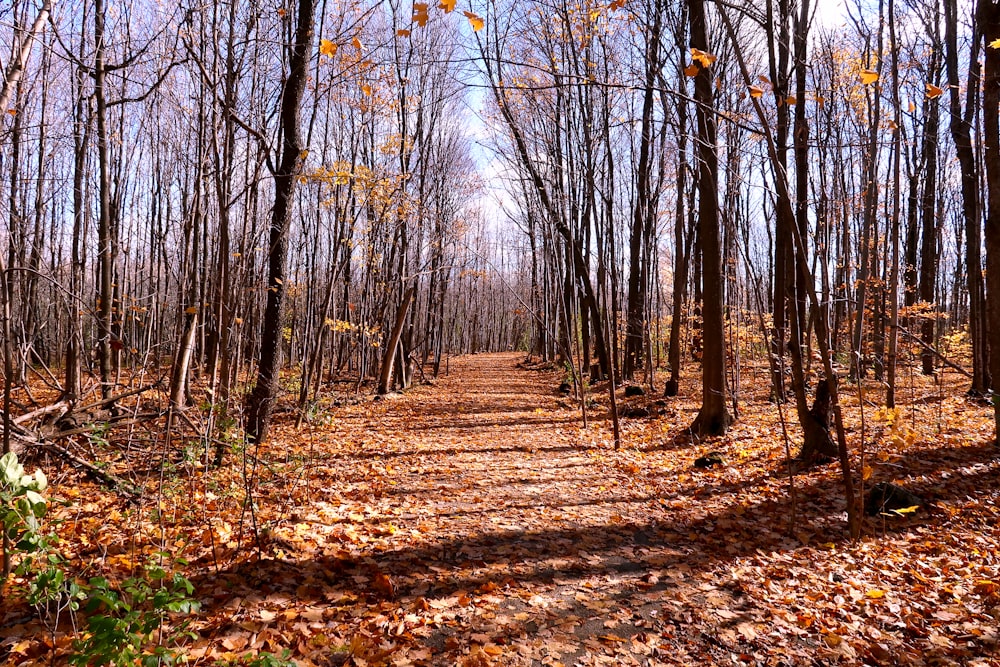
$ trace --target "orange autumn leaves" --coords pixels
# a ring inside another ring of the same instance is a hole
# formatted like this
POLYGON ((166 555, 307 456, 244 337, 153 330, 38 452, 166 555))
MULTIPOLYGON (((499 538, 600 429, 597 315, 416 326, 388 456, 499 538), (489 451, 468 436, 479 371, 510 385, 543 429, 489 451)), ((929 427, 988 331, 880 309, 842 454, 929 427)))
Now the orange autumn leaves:
MULTIPOLYGON (((421 27, 425 26, 429 18, 429 3, 415 2, 413 5, 412 21, 421 27)), ((462 11, 467 20, 475 33, 484 28, 485 24, 484 20, 473 12, 467 11, 462 11)), ((456 0, 441 0, 437 7, 445 13, 450 13, 455 10, 456 4, 456 0)), ((410 30, 400 30, 396 33, 402 35, 408 35, 410 30)))
POLYGON ((708 69, 718 58, 714 55, 696 48, 691 48, 692 62, 683 71, 686 76, 693 78, 703 69, 708 69))
MULTIPOLYGON (((697 76, 702 70, 706 70, 716 62, 718 56, 695 48, 690 48, 692 61, 683 70, 684 75, 690 78, 697 76)), ((858 77, 863 87, 878 83, 880 76, 879 72, 866 68, 858 71, 858 77)), ((760 80, 763 85, 747 85, 748 94, 753 98, 761 98, 765 90, 764 86, 772 85, 767 77, 761 76, 760 80)), ((944 91, 941 87, 927 81, 924 86, 925 95, 929 99, 935 99, 941 96, 944 91)), ((789 95, 785 100, 785 104, 792 105, 797 104, 797 98, 789 95)), ((817 97, 818 102, 823 100, 817 97)))

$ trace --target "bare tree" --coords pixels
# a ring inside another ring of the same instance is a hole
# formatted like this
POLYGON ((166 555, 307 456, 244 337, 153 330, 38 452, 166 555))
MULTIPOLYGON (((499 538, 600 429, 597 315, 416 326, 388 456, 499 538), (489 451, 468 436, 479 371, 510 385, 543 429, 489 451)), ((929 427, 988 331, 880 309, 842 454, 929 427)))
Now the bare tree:
POLYGON ((274 169, 274 200, 268 238, 268 265, 266 307, 261 323, 257 380, 247 398, 246 413, 246 431, 251 440, 258 442, 266 438, 278 389, 282 360, 282 331, 285 306, 288 232, 292 217, 293 198, 304 158, 300 122, 301 105, 308 77, 307 67, 312 49, 314 18, 317 0, 299 0, 293 39, 288 45, 288 69, 282 86, 279 115, 280 158, 274 169))

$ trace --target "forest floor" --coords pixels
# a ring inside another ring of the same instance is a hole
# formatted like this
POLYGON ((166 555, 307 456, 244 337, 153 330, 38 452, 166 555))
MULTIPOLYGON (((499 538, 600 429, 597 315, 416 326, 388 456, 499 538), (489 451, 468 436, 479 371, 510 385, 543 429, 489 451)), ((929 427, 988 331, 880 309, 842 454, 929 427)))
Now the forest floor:
MULTIPOLYGON (((50 494, 64 556, 87 571, 120 580, 159 550, 188 561, 176 567, 192 581, 200 607, 178 649, 191 665, 243 665, 286 650, 298 665, 786 665, 1000 665, 1000 450, 992 442, 989 409, 962 396, 964 379, 951 373, 938 383, 904 372, 901 409, 886 411, 873 381, 862 412, 855 388, 844 387, 850 446, 865 442, 870 483, 894 480, 923 497, 928 505, 912 514, 866 518, 862 540, 849 540, 839 467, 833 463, 794 475, 793 506, 780 414, 768 400, 766 376, 745 375, 740 418, 725 437, 699 442, 683 436, 698 409, 696 377, 682 385, 683 399, 649 395, 620 401, 621 406, 650 405, 656 417, 624 420, 623 448, 614 450, 605 396, 596 387, 586 429, 576 402, 556 391, 564 376, 554 369, 525 367, 523 353, 452 358, 447 376, 382 401, 342 401, 319 408, 297 429, 291 413, 282 414, 270 443, 256 452, 235 451, 221 471, 202 466, 195 442, 167 473, 144 477, 145 494, 129 503, 52 460, 36 460, 51 476, 50 494), (701 470, 692 463, 710 450, 722 453, 724 465, 701 470)), ((59 623, 17 601, 17 578, 6 589, 7 609, 0 609, 0 664, 62 664, 71 648, 73 618, 64 613, 59 623)), ((135 471, 139 452, 121 452, 108 468, 135 471)))

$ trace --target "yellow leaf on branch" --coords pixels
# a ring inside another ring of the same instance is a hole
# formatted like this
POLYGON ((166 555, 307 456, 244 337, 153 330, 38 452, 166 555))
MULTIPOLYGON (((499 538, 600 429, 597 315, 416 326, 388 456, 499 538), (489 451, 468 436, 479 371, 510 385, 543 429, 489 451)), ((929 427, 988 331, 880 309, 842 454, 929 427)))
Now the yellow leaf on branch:
POLYGON ((329 57, 333 57, 337 52, 338 46, 335 42, 325 39, 321 39, 320 44, 319 50, 321 55, 329 57))
POLYGON ((692 47, 691 52, 693 60, 703 67, 706 68, 710 67, 718 59, 715 55, 692 47))
POLYGON ((477 15, 469 11, 465 11, 464 14, 468 20, 474 32, 478 32, 480 30, 484 28, 485 24, 483 19, 477 15))

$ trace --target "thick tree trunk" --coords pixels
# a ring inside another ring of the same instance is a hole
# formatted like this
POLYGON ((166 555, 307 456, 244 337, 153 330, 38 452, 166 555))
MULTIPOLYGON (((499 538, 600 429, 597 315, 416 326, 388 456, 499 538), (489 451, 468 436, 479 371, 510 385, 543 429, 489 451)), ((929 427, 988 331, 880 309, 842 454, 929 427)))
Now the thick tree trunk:
POLYGON ((994 393, 993 398, 996 437, 1000 438, 1000 395, 997 391, 997 383, 1000 378, 1000 49, 988 46, 1000 38, 1000 3, 995 0, 978 0, 978 19, 986 45, 983 96, 983 114, 987 192, 988 196, 985 229, 986 259, 986 294, 988 333, 990 352, 990 367, 994 393))
POLYGON ((981 253, 982 233, 981 203, 975 149, 972 140, 972 131, 977 112, 980 74, 979 47, 979 35, 972 35, 968 77, 965 84, 966 92, 965 108, 963 113, 960 95, 958 40, 958 0, 945 0, 945 66, 949 91, 950 129, 955 146, 961 175, 962 209, 966 232, 965 257, 969 306, 969 325, 973 356, 971 394, 985 395, 990 385, 989 358, 984 328, 985 292, 981 253))
MULTIPOLYGON (((713 97, 714 77, 710 66, 703 61, 694 80, 698 134, 699 177, 698 182, 699 204, 699 228, 702 258, 703 298, 703 359, 702 406, 691 428, 693 433, 703 436, 725 434, 734 418, 727 411, 725 376, 725 353, 723 303, 723 285, 717 187, 718 171, 717 140, 713 97)), ((703 0, 689 0, 690 41, 692 48, 708 54, 709 49, 703 0)))
POLYGON ((817 383, 814 404, 801 421, 803 432, 803 446, 797 458, 802 463, 808 466, 821 461, 829 461, 837 457, 838 453, 837 445, 830 435, 831 397, 828 384, 824 379, 817 383))
POLYGON ((300 129, 300 109, 308 75, 307 67, 311 53, 315 7, 315 0, 299 0, 297 24, 293 42, 289 47, 289 67, 287 77, 282 87, 279 132, 282 140, 280 161, 274 173, 275 196, 269 232, 267 298, 261 329, 261 340, 256 383, 247 398, 246 431, 251 441, 260 442, 266 438, 277 393, 282 360, 282 326, 285 307, 285 275, 288 229, 291 222, 293 197, 297 180, 301 169, 304 149, 300 129))

